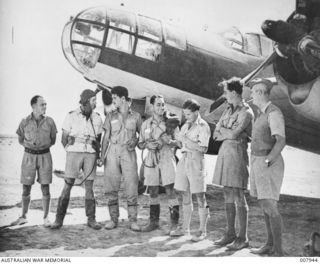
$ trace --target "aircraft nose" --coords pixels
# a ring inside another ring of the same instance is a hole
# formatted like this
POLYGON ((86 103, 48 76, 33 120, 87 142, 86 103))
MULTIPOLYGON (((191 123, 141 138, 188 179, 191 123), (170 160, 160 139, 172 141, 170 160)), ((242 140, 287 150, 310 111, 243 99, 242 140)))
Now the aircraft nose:
POLYGON ((73 67, 83 74, 95 67, 100 55, 105 32, 106 16, 106 9, 101 7, 99 8, 94 8, 88 9, 80 13, 74 18, 71 17, 70 21, 65 25, 62 36, 62 46, 63 52, 66 58, 73 67))

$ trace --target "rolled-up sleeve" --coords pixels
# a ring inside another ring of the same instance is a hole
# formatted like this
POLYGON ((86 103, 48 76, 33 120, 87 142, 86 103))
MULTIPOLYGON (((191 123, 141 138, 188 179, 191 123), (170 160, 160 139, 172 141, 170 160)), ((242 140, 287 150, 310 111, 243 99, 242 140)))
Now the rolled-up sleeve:
POLYGON ((277 135, 281 136, 285 138, 285 123, 283 115, 280 111, 272 111, 268 116, 268 120, 271 133, 272 136, 277 135))

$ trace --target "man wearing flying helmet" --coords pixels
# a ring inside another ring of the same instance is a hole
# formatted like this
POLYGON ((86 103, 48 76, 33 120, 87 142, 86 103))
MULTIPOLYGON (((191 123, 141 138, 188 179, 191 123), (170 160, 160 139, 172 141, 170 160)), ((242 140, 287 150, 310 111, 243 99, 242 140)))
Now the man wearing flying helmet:
POLYGON ((73 111, 69 112, 64 121, 62 128, 63 132, 61 142, 67 152, 65 174, 65 184, 59 199, 56 214, 56 219, 51 228, 56 229, 60 228, 63 224, 63 222, 70 199, 70 192, 74 183, 76 178, 78 178, 81 170, 83 171, 85 184, 85 209, 88 220, 87 222, 88 226, 96 230, 101 228, 100 224, 97 223, 95 219, 95 210, 96 206, 93 189, 93 182, 96 175, 96 167, 97 153, 99 152, 102 129, 102 120, 99 114, 93 111, 96 106, 96 94, 93 90, 86 89, 81 93, 80 100, 80 107, 73 111))

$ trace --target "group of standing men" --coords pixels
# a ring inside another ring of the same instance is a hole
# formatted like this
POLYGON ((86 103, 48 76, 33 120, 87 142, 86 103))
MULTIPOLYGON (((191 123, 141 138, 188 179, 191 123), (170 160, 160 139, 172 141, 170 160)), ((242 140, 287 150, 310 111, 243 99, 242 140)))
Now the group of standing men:
MULTIPOLYGON (((26 215, 30 201, 30 192, 37 173, 43 194, 44 225, 56 229, 62 226, 69 202, 71 188, 82 169, 85 179, 85 208, 88 226, 97 230, 102 228, 95 218, 96 204, 93 189, 93 182, 96 175, 96 164, 104 164, 104 190, 108 203, 110 219, 105 225, 106 229, 117 228, 119 216, 119 190, 123 179, 130 229, 137 231, 149 232, 159 227, 160 211, 159 186, 164 185, 169 208, 171 226, 167 233, 171 236, 190 235, 190 223, 193 210, 192 193, 197 197, 200 225, 199 230, 192 237, 193 242, 205 239, 207 222, 210 215, 206 200, 205 165, 204 155, 207 151, 211 132, 209 126, 199 115, 200 104, 191 98, 183 103, 183 113, 186 121, 180 130, 177 125, 179 121, 178 117, 165 112, 165 98, 160 95, 151 96, 150 102, 153 111, 152 116, 142 123, 141 115, 131 110, 131 102, 126 87, 116 86, 111 90, 112 100, 115 110, 106 114, 104 124, 99 114, 93 111, 96 106, 96 93, 90 90, 84 90, 80 97, 80 107, 68 114, 63 123, 62 143, 67 152, 64 187, 58 201, 55 223, 51 224, 48 218, 50 199, 49 185, 52 181, 52 162, 49 148, 55 143, 57 130, 53 120, 45 115, 46 104, 42 96, 36 96, 31 99, 32 114, 22 120, 17 131, 19 141, 25 148, 21 171, 21 181, 23 185, 22 202, 22 215, 12 224, 23 224, 27 222, 26 215), (136 146, 143 151, 148 150, 147 156, 143 158, 143 172, 150 196, 150 215, 148 224, 142 227, 137 223, 138 205, 138 175, 136 146), (181 193, 182 197, 183 224, 179 227, 179 202, 177 198, 181 193), (182 157, 177 163, 175 152, 177 148, 181 149, 182 157)), ((222 141, 218 156, 212 183, 224 186, 227 230, 224 236, 214 243, 221 246, 229 245, 231 249, 238 250, 248 246, 247 230, 248 208, 244 192, 247 188, 248 180, 248 163, 247 144, 251 138, 251 158, 250 191, 252 195, 257 197, 265 216, 268 238, 266 245, 252 252, 259 254, 272 253, 282 256, 281 235, 282 222, 277 207, 284 168, 281 152, 285 144, 284 121, 280 110, 270 102, 269 95, 273 84, 265 79, 257 79, 251 82, 253 103, 259 108, 258 115, 254 116, 252 110, 242 99, 242 85, 239 79, 233 78, 223 82, 225 96, 229 104, 218 123, 214 133, 214 139, 222 141), (237 236, 235 230, 235 221, 236 211, 239 219, 240 229, 237 236)))

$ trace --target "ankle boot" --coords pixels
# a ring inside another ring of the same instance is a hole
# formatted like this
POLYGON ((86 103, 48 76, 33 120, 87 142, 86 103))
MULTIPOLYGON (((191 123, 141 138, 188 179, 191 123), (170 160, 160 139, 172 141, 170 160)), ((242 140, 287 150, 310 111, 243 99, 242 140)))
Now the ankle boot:
POLYGON ((143 232, 149 232, 154 230, 158 228, 159 228, 159 224, 160 208, 160 204, 154 204, 150 205, 150 213, 149 224, 145 226, 140 230, 143 232))
POLYGON ((141 231, 141 227, 137 224, 137 212, 138 208, 137 205, 128 205, 127 209, 128 211, 129 224, 130 224, 129 228, 134 231, 141 231))
POLYGON ((176 229, 177 229, 179 222, 179 205, 174 205, 176 206, 169 207, 170 217, 170 231, 172 231, 176 229))
POLYGON ((102 229, 100 224, 96 222, 95 215, 96 207, 96 203, 95 199, 85 199, 85 207, 86 215, 88 218, 87 225, 92 228, 96 230, 102 229))
POLYGON ((58 201, 56 216, 55 222, 51 225, 51 229, 58 229, 62 227, 64 218, 66 214, 67 209, 69 202, 69 198, 64 198, 60 197, 58 201))
POLYGON ((110 221, 107 222, 105 226, 105 229, 109 229, 108 230, 116 228, 118 224, 119 212, 119 208, 118 201, 111 203, 109 203, 108 207, 109 209, 110 221))

